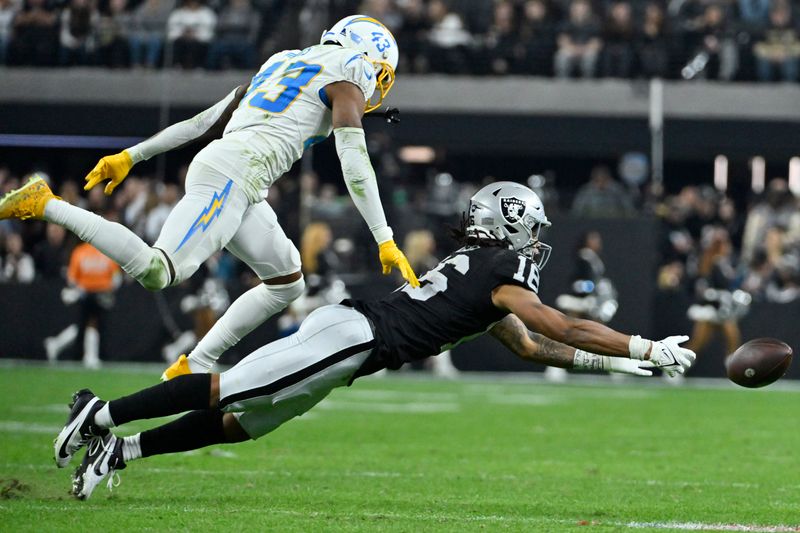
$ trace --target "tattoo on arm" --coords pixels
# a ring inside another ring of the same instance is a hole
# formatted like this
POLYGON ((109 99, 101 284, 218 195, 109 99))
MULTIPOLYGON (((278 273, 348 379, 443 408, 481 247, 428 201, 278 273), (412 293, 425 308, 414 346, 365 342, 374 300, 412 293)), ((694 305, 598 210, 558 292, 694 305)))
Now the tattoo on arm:
POLYGON ((511 313, 501 321, 491 330, 491 334, 514 353, 520 357, 547 365, 565 368, 571 368, 573 364, 575 349, 569 346, 553 340, 543 335, 529 331, 520 319, 511 313))
POLYGON ((537 344, 538 349, 533 360, 540 363, 550 366, 565 368, 572 368, 574 360, 575 348, 548 338, 540 334, 528 331, 528 336, 537 344))

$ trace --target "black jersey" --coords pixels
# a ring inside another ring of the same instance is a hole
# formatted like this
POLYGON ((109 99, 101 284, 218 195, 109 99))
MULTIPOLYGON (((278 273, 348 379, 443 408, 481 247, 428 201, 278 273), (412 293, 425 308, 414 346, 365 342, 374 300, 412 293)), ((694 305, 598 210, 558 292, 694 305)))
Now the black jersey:
POLYGON ((539 282, 539 269, 533 261, 509 249, 494 247, 474 247, 461 248, 442 261, 433 269, 420 278, 420 287, 415 289, 406 284, 388 296, 374 302, 354 301, 346 302, 371 320, 375 328, 377 347, 374 354, 357 375, 365 375, 383 368, 398 369, 403 363, 437 354, 461 342, 482 334, 507 314, 492 303, 492 290, 501 285, 512 284, 537 292, 539 282))

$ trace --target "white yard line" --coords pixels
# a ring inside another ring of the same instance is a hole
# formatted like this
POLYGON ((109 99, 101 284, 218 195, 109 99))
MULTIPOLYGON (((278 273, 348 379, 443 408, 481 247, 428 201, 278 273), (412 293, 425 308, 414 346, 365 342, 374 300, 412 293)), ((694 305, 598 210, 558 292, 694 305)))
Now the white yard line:
POLYGON ((68 414, 70 410, 66 403, 62 403, 58 404, 32 405, 20 405, 12 407, 11 411, 24 413, 45 414, 68 414))
POLYGON ((360 389, 354 388, 337 394, 343 394, 349 400, 365 400, 370 401, 379 400, 403 402, 411 401, 434 402, 451 402, 459 400, 457 393, 437 392, 426 392, 404 391, 376 389, 360 389))
POLYGON ((405 403, 372 402, 367 403, 355 401, 346 401, 334 399, 327 399, 317 405, 316 409, 334 411, 366 412, 408 414, 422 414, 459 412, 461 408, 460 404, 456 403, 409 402, 405 403))
POLYGON ((49 425, 18 421, 6 420, 0 420, 0 432, 7 433, 23 433, 46 434, 56 435, 62 428, 61 426, 49 425))
POLYGON ((616 526, 634 529, 655 529, 697 531, 722 531, 745 532, 774 533, 800 532, 800 526, 772 525, 734 524, 690 522, 673 522, 616 522, 611 524, 616 526))

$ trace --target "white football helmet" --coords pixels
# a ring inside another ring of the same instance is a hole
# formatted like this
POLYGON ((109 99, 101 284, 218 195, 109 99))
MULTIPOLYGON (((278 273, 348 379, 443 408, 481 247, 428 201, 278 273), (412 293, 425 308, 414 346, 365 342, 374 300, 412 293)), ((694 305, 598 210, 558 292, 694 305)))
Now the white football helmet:
POLYGON ((466 231, 466 236, 478 239, 497 240, 508 244, 509 248, 535 261, 539 269, 543 268, 549 259, 552 247, 538 240, 541 227, 547 227, 551 225, 545 214, 543 205, 537 194, 527 187, 514 182, 500 181, 488 185, 480 189, 470 200, 466 231))
POLYGON ((320 44, 333 42, 347 48, 351 48, 364 54, 375 67, 376 85, 380 98, 375 102, 367 101, 365 112, 369 112, 378 108, 393 85, 395 80, 395 71, 399 58, 398 44, 389 29, 376 19, 362 15, 353 15, 340 20, 332 27, 322 33, 320 44))

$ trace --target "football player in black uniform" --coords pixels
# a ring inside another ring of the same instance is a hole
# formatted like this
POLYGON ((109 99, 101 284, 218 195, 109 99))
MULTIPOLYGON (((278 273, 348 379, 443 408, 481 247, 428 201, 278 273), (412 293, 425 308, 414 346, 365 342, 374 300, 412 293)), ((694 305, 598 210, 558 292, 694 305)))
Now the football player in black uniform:
POLYGON ((73 478, 73 494, 82 500, 90 496, 96 485, 137 458, 194 449, 218 443, 238 442, 267 434, 286 421, 309 410, 335 387, 349 384, 357 378, 384 368, 398 368, 405 362, 430 356, 467 339, 489 332, 520 357, 554 366, 651 375, 649 368, 658 367, 669 373, 682 373, 694 361, 694 353, 678 345, 689 337, 672 337, 656 342, 619 333, 597 322, 569 317, 541 302, 537 296, 540 272, 549 258, 551 247, 538 240, 541 227, 550 225, 538 196, 526 187, 508 181, 487 185, 473 196, 459 236, 463 246, 422 277, 419 289, 406 285, 377 302, 347 301, 318 309, 308 316, 297 333, 256 350, 228 371, 218 374, 188 374, 107 403, 85 389, 75 394, 70 417, 55 442, 56 463, 65 464, 85 443, 90 445, 73 478), (171 415, 191 411, 180 419, 133 436, 118 438, 108 430, 131 421, 171 415))

